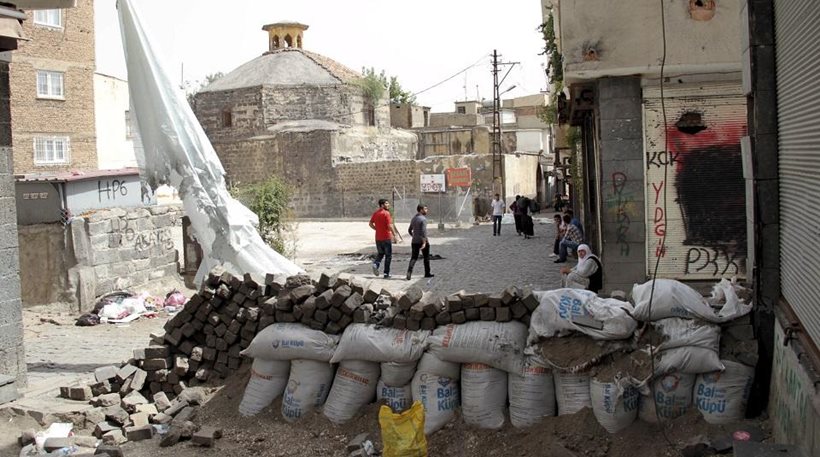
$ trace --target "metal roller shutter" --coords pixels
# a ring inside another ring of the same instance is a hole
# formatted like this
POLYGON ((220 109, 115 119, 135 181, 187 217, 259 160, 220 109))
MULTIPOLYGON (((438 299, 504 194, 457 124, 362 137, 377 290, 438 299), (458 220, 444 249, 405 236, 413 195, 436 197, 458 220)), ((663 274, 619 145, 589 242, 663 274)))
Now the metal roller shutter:
POLYGON ((820 344, 820 304, 818 304, 817 289, 820 284, 820 92, 817 88, 820 69, 820 53, 815 52, 820 43, 820 3, 816 0, 775 0, 775 13, 779 148, 781 267, 781 280, 782 294, 794 310, 814 342, 820 344))
POLYGON ((746 133, 747 120, 746 101, 738 82, 702 84, 665 90, 666 123, 665 127, 659 88, 644 88, 644 128, 646 167, 647 261, 648 275, 652 275, 659 256, 658 277, 682 280, 714 280, 723 277, 745 278, 747 238, 745 184, 743 176, 740 140, 746 133), (663 198, 664 188, 667 193, 666 207, 663 198), (661 243, 665 238, 665 249, 661 250, 661 243), (664 149, 664 138, 668 146, 664 149))

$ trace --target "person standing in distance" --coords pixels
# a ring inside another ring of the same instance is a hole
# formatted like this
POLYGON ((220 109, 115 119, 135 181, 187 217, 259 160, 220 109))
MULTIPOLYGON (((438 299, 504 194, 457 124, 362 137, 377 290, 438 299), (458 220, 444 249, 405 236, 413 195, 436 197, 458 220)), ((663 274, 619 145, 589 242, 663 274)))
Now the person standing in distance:
POLYGON ((427 206, 419 204, 417 207, 417 214, 412 218, 407 232, 412 236, 411 247, 412 251, 407 273, 406 279, 410 281, 414 267, 419 255, 419 251, 422 254, 425 274, 424 275, 425 279, 434 277, 430 269, 430 247, 427 235, 427 220, 426 216, 428 212, 427 206))
POLYGON ((505 204, 500 198, 500 194, 495 194, 495 198, 491 202, 492 209, 493 225, 493 236, 500 236, 501 232, 501 222, 504 214, 506 210, 505 204))
POLYGON ((379 269, 382 259, 384 259, 384 279, 390 279, 390 268, 392 257, 392 247, 396 234, 389 210, 390 206, 390 202, 385 199, 378 199, 379 209, 372 214, 369 225, 375 232, 375 237, 377 252, 377 256, 372 266, 372 269, 375 276, 379 276, 379 269))

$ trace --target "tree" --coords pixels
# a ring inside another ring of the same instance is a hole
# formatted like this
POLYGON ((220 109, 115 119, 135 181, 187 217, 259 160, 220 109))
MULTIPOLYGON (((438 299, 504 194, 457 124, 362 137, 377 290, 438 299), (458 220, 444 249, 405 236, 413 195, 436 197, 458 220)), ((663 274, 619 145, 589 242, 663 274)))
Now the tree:
POLYGON ((387 77, 385 70, 377 74, 372 66, 370 69, 362 68, 364 90, 366 95, 374 101, 379 100, 384 93, 384 90, 387 90, 390 103, 414 103, 416 99, 412 93, 403 89, 396 76, 387 77), (374 96, 377 92, 378 97, 369 97, 372 93, 374 96))
POLYGON ((557 120, 557 112, 558 98, 563 89, 563 57, 558 48, 556 40, 554 22, 554 15, 551 9, 547 20, 539 28, 545 43, 544 50, 540 55, 546 55, 548 60, 547 75, 552 85, 550 93, 550 99, 547 104, 538 110, 538 117, 547 124, 554 124, 557 120))
POLYGON ((255 184, 233 187, 230 193, 259 217, 258 231, 262 239, 276 251, 288 257, 293 257, 295 248, 294 243, 288 243, 288 232, 292 232, 290 224, 290 210, 288 206, 291 194, 291 190, 282 180, 275 176, 272 176, 266 180, 255 184))

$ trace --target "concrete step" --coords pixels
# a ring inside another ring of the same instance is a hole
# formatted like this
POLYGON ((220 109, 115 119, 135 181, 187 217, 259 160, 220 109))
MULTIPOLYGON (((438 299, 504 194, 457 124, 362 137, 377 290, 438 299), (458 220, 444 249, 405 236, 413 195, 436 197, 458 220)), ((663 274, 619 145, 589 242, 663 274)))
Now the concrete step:
POLYGON ((15 383, 15 378, 7 375, 0 374, 0 405, 16 400, 19 397, 15 383))

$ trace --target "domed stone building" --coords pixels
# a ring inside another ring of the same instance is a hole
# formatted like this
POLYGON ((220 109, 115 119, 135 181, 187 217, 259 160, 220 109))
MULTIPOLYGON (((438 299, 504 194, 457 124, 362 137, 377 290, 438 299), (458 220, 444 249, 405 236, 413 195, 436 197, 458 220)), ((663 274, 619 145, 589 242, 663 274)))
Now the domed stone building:
POLYGON ((293 206, 298 216, 311 217, 358 216, 368 214, 375 205, 365 193, 358 197, 346 196, 338 184, 340 180, 349 181, 351 176, 338 177, 337 165, 347 165, 345 174, 355 173, 357 163, 415 161, 417 152, 416 134, 391 128, 389 104, 386 93, 378 100, 370 100, 360 83, 362 75, 329 58, 304 50, 304 33, 309 26, 296 22, 284 21, 262 27, 268 33, 269 51, 242 65, 208 86, 195 96, 194 111, 222 161, 231 183, 240 185, 260 181, 274 174, 284 178, 294 189, 293 206))

